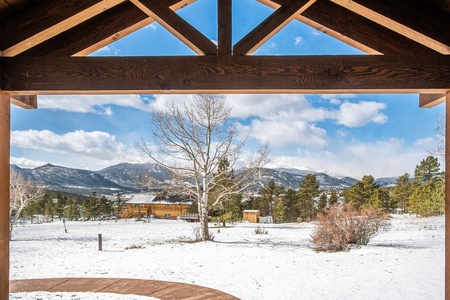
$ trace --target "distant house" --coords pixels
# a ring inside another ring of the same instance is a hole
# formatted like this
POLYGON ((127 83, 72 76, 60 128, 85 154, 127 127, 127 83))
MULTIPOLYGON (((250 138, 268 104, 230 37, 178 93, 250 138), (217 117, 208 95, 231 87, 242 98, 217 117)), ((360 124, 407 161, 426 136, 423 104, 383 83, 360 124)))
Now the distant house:
POLYGON ((244 210, 243 213, 243 220, 245 220, 252 223, 258 223, 259 214, 259 210, 244 210))
POLYGON ((123 218, 148 218, 152 216, 163 219, 176 219, 187 212, 188 208, 192 203, 191 201, 175 196, 167 196, 160 194, 135 194, 130 200, 126 202, 126 208, 122 211, 121 216, 123 218))

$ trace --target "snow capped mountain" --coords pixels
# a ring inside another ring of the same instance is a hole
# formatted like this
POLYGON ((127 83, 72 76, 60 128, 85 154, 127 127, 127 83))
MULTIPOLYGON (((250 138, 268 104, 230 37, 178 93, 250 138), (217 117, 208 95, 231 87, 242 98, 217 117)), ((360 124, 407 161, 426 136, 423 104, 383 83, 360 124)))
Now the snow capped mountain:
POLYGON ((57 191, 61 191, 79 194, 88 195, 95 191, 95 192, 103 194, 109 194, 128 191, 129 189, 121 186, 107 179, 101 175, 93 171, 69 168, 47 164, 33 169, 28 169, 20 168, 14 165, 10 166, 12 170, 20 173, 25 177, 44 185, 48 189, 57 191))
MULTIPOLYGON (((171 180, 171 178, 169 170, 159 165, 150 163, 122 163, 97 171, 83 170, 70 168, 48 164, 32 169, 21 168, 15 165, 11 165, 11 170, 20 173, 26 178, 44 185, 50 190, 61 191, 85 195, 89 195, 94 191, 101 194, 111 194, 131 192, 136 192, 145 188, 139 182, 139 178, 145 176, 149 176, 158 182, 163 183, 171 180)), ((256 192, 263 187, 267 185, 270 180, 274 180, 277 185, 283 186, 287 189, 298 189, 301 181, 308 174, 314 174, 322 188, 328 190, 339 190, 352 186, 357 180, 348 177, 338 178, 313 170, 302 170, 294 168, 261 168, 254 178, 253 182, 249 188, 249 191, 256 192)), ((376 183, 383 186, 392 186, 395 182, 396 178, 379 178, 376 183)))
POLYGON ((141 177, 148 175, 157 180, 158 181, 163 182, 170 179, 170 174, 169 170, 157 164, 151 163, 144 163, 140 164, 134 163, 123 163, 116 165, 105 168, 96 172, 103 176, 107 179, 115 183, 124 187, 133 188, 141 188, 138 182, 141 177))

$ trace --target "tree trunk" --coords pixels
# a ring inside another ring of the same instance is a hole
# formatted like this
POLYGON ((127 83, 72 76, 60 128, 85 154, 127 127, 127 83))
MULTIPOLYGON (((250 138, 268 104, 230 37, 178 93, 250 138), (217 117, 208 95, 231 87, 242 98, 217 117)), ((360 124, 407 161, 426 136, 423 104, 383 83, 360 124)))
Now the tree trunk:
POLYGON ((200 215, 201 230, 202 236, 202 241, 207 241, 209 240, 209 236, 208 219, 208 214, 206 209, 203 209, 203 211, 200 215))

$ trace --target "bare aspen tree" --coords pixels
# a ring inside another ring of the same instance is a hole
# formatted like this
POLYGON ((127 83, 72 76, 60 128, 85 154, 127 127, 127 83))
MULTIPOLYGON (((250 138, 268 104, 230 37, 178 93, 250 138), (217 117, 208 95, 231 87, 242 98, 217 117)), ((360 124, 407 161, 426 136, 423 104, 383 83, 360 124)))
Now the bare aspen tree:
POLYGON ((25 179, 20 173, 12 171, 10 177, 10 226, 9 230, 11 239, 13 227, 16 223, 22 211, 29 203, 40 200, 44 196, 45 192, 44 188, 35 184, 28 179, 25 179))
POLYGON ((208 213, 212 208, 230 195, 242 192, 251 182, 252 175, 269 160, 269 148, 268 143, 258 146, 254 152, 245 151, 248 139, 240 137, 237 125, 229 120, 231 109, 224 97, 212 95, 196 95, 191 102, 180 105, 171 102, 161 109, 155 109, 151 114, 151 134, 153 139, 151 144, 143 142, 138 145, 153 161, 169 169, 173 176, 170 188, 177 193, 183 193, 197 202, 201 228, 201 240, 209 240, 208 221, 208 213), (232 184, 220 185, 222 180, 229 180, 224 174, 236 169, 240 170, 232 184), (224 169, 219 168, 220 162, 225 160, 229 161, 228 168, 224 169), (210 193, 214 190, 214 201, 208 202, 210 193), (220 189, 214 187, 222 185, 220 189))

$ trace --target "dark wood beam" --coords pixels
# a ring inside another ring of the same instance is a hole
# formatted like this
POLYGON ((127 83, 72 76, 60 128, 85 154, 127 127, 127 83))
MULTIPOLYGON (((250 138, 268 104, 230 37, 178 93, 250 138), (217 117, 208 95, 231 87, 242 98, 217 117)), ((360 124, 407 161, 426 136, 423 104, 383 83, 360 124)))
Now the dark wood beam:
POLYGON ((125 0, 87 0, 85 1, 71 0, 60 1, 55 0, 51 1, 44 1, 39 5, 21 13, 17 16, 13 16, 0 23, 0 48, 3 56, 14 56, 57 35, 62 32, 69 29, 78 24, 124 1, 125 0))
POLYGON ((196 53, 200 55, 217 55, 217 46, 194 27, 166 6, 157 1, 149 0, 129 0, 145 13, 156 21, 179 39, 196 53))
POLYGON ((218 0, 218 55, 232 55, 232 0, 218 0))
MULTIPOLYGON (((330 1, 317 1, 300 15, 296 17, 297 20, 316 29, 368 54, 379 54, 392 55, 396 54, 417 55, 417 54, 430 55, 436 54, 437 52, 400 34, 330 1)), ((258 0, 259 2, 276 9, 288 0, 258 0)))
POLYGON ((332 0, 332 1, 381 25, 399 33, 415 41, 433 49, 443 54, 450 54, 450 21, 450 14, 440 10, 433 9, 433 6, 428 5, 421 1, 398 0, 394 1, 388 0, 379 0, 375 1, 369 0, 355 0, 351 1, 345 0, 332 0))
MULTIPOLYGON (((100 14, 44 42, 18 55, 27 56, 85 56, 129 34, 154 22, 155 21, 134 5, 127 1, 107 10, 100 14)), ((195 1, 196 0, 169 0, 165 3, 173 10, 177 10, 195 1)))
POLYGON ((22 108, 29 109, 36 109, 37 107, 37 95, 12 95, 10 99, 11 100, 11 104, 13 104, 22 108))
POLYGON ((447 93, 450 89, 450 56, 443 55, 427 56, 399 56, 366 55, 362 56, 199 56, 173 57, 47 57, 35 58, 25 57, 1 58, 2 71, 0 89, 10 94, 49 94, 130 93, 154 94, 163 93, 447 93))
POLYGON ((9 235, 9 227, 10 217, 9 213, 10 201, 10 118, 10 100, 8 95, 0 92, 0 175, 0 299, 9 299, 10 248, 9 235))
POLYGON ((233 50, 233 55, 247 55, 251 54, 278 32, 297 16, 300 14, 317 0, 291 0, 288 1, 273 13, 255 28, 234 45, 233 50))
POLYGON ((420 94, 419 101, 419 107, 422 108, 431 108, 443 103, 445 103, 446 99, 446 94, 420 94))

